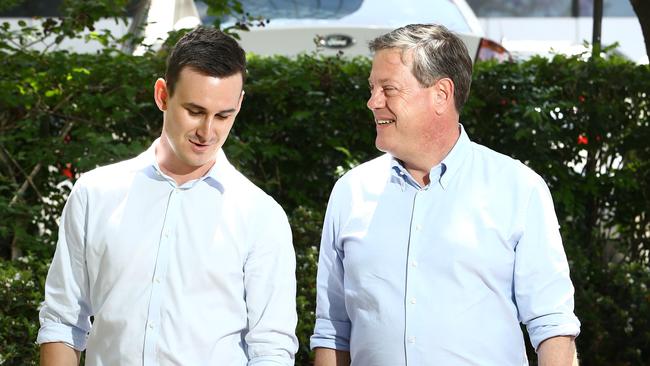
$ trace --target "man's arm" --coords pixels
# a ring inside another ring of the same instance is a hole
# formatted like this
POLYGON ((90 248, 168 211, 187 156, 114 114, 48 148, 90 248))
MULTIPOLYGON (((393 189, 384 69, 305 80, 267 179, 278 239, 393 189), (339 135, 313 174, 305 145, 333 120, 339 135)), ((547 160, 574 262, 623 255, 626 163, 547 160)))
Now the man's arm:
POLYGON ((249 359, 248 365, 293 365, 294 356, 298 348, 298 341, 295 335, 297 321, 296 302, 295 255, 293 250, 291 230, 285 214, 281 207, 273 202, 258 219, 262 222, 251 225, 257 232, 256 239, 252 246, 244 267, 246 301, 249 330, 245 337, 249 359))
POLYGON ((515 260, 514 283, 519 320, 526 325, 531 344, 539 352, 541 343, 560 336, 577 336, 580 331, 580 323, 574 313, 574 289, 569 275, 570 269, 564 250, 550 192, 541 177, 535 176, 532 188, 518 209, 518 216, 523 220, 516 226, 520 227, 521 234, 515 249, 515 260))
POLYGON ((315 359, 314 366, 350 366, 350 353, 347 351, 333 350, 335 349, 317 347, 319 348, 315 348, 315 359))
POLYGON ((310 347, 315 353, 315 365, 322 366, 350 365, 349 341, 351 329, 351 323, 345 307, 344 274, 343 262, 337 248, 340 226, 339 221, 341 217, 338 203, 343 202, 347 203, 351 201, 345 191, 341 193, 341 184, 339 179, 333 190, 329 200, 323 225, 318 264, 317 277, 317 286, 316 317, 314 333, 310 339, 310 347), (339 197, 343 193, 343 198, 339 197))
POLYGON ((43 343, 40 347, 40 365, 43 366, 75 366, 79 365, 80 357, 80 352, 61 342, 54 342, 50 343, 43 343))
POLYGON ((537 351, 538 355, 538 362, 539 366, 578 366, 577 355, 575 344, 575 338, 571 336, 557 336, 544 340, 539 346, 537 351))
POLYGON ((90 305, 88 271, 86 266, 85 247, 87 207, 87 193, 84 187, 83 176, 75 185, 66 203, 61 216, 58 241, 55 253, 46 278, 44 302, 39 312, 40 327, 37 339, 37 343, 41 344, 61 342, 63 347, 71 346, 78 350, 86 349, 87 335, 91 328, 90 318, 92 311, 90 305))

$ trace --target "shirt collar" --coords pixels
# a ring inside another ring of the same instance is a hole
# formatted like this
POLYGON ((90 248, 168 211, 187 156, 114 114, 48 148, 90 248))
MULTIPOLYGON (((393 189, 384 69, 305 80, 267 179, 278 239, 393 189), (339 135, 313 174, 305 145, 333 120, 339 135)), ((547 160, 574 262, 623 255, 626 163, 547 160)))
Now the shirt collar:
MULTIPOLYGON (((470 142, 469 138, 465 131, 463 126, 459 122, 460 135, 457 141, 445 158, 441 162, 430 170, 429 177, 431 182, 439 182, 442 188, 446 189, 450 181, 459 169, 467 153, 469 152, 470 142)), ((391 156, 391 168, 394 174, 401 178, 402 189, 404 189, 403 183, 407 183, 412 186, 417 188, 421 188, 419 185, 397 158, 391 156)))
MULTIPOLYGON (((215 163, 205 175, 198 179, 186 183, 178 188, 185 189, 191 188, 196 184, 201 181, 207 182, 207 184, 216 188, 223 192, 225 186, 232 175, 233 168, 222 149, 218 150, 215 163)), ((147 172, 150 177, 154 179, 165 180, 175 186, 176 184, 174 180, 163 172, 158 163, 155 154, 155 150, 159 143, 160 138, 157 138, 148 149, 139 155, 137 159, 144 165, 149 168, 147 172)))

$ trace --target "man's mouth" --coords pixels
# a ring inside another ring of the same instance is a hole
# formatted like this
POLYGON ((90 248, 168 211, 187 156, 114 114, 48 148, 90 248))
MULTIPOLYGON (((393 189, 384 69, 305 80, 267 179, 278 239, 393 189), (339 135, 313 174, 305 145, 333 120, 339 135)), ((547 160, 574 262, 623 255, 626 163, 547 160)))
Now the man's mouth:
POLYGON ((392 123, 396 122, 395 121, 394 119, 375 119, 375 123, 379 125, 386 125, 392 123))
POLYGON ((189 140, 189 142, 199 148, 203 148, 202 149, 207 147, 211 144, 196 142, 198 141, 189 140))

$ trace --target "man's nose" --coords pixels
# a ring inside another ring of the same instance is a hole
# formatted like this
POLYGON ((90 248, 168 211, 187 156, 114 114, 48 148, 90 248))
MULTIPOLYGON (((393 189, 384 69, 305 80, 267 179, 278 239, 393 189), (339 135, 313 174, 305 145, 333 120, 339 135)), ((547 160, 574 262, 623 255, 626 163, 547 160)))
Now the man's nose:
POLYGON ((368 99, 367 103, 367 107, 372 110, 382 108, 385 106, 385 97, 382 91, 380 90, 371 90, 370 98, 368 99))
POLYGON ((215 122, 214 120, 214 116, 207 116, 207 117, 203 119, 199 125, 196 130, 196 135, 200 138, 202 142, 205 141, 209 140, 211 137, 212 131, 212 127, 215 122))

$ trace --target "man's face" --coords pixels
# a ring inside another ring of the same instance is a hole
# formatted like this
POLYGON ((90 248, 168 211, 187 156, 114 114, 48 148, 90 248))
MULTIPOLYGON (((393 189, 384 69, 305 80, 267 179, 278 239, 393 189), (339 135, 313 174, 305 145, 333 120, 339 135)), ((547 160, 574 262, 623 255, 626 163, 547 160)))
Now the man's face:
POLYGON ((175 86, 173 96, 169 96, 165 81, 160 78, 156 84, 156 101, 160 109, 164 111, 163 131, 160 146, 159 163, 162 168, 174 174, 186 174, 198 170, 207 171, 214 163, 218 151, 222 146, 227 138, 241 105, 243 97, 242 86, 242 77, 240 73, 224 78, 206 76, 190 68, 184 68, 180 73, 175 86))
POLYGON ((376 125, 376 147, 381 151, 388 152, 405 162, 414 161, 424 146, 430 143, 433 125, 434 111, 434 100, 432 88, 423 88, 411 72, 411 60, 409 54, 403 59, 408 65, 403 64, 401 51, 396 49, 379 50, 375 55, 369 80, 371 95, 367 103, 368 108, 372 111, 376 125))

